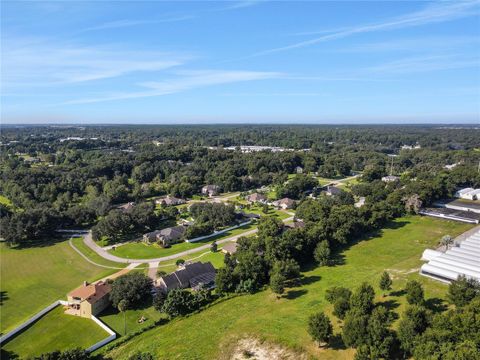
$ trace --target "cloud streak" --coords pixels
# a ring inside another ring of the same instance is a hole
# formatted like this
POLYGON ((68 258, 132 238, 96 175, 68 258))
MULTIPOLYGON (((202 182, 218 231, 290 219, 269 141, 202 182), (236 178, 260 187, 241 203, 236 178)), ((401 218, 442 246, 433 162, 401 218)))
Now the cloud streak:
MULTIPOLYGON (((359 34, 372 32, 393 30, 418 26, 441 22, 450 21, 469 16, 477 15, 480 2, 479 0, 471 1, 446 3, 442 3, 429 6, 419 11, 398 17, 382 22, 354 27, 341 29, 332 31, 326 34, 309 40, 294 43, 286 46, 274 48, 255 53, 248 57, 256 57, 311 46, 320 43, 340 39, 359 34)), ((321 35, 326 33, 322 30, 321 35)))
POLYGON ((79 104, 94 103, 110 101, 150 97, 167 95, 210 86, 233 83, 272 79, 281 77, 282 73, 270 72, 242 71, 206 70, 201 71, 185 71, 177 73, 178 77, 169 80, 148 82, 139 83, 138 86, 148 90, 132 92, 117 93, 99 97, 79 99, 63 103, 66 104, 79 104))
POLYGON ((79 83, 117 77, 136 72, 157 71, 169 69, 183 64, 192 58, 192 56, 165 52, 145 51, 137 51, 112 47, 85 46, 72 44, 53 43, 43 39, 28 39, 9 38, 3 42, 2 59, 2 85, 8 87, 37 86, 46 86, 79 83))
POLYGON ((179 22, 195 18, 193 15, 186 15, 184 16, 179 16, 166 18, 155 20, 131 20, 127 19, 119 20, 108 22, 98 25, 86 28, 77 32, 77 34, 93 31, 105 30, 122 28, 136 26, 147 25, 151 25, 164 23, 179 22))

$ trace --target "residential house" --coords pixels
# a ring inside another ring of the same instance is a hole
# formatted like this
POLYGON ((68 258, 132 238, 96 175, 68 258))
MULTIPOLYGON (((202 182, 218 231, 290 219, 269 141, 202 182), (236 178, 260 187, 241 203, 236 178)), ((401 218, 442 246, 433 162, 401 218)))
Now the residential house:
POLYGON ((355 202, 354 206, 358 208, 359 208, 365 205, 366 198, 364 197, 360 197, 357 202, 355 202))
POLYGON ((168 197, 160 198, 155 200, 155 203, 162 206, 174 206, 184 204, 187 202, 183 199, 178 198, 171 196, 166 196, 168 197))
POLYGON ((480 189, 466 188, 458 190, 455 194, 455 197, 468 200, 476 200, 480 199, 480 189))
POLYGON ((400 180, 400 177, 392 175, 387 175, 389 176, 385 176, 380 179, 384 182, 396 182, 400 180))
POLYGON ((122 210, 124 212, 128 212, 132 210, 135 206, 135 203, 133 202, 128 202, 128 203, 118 206, 118 209, 122 210))
POLYGON ((340 188, 333 186, 330 185, 326 187, 326 193, 328 196, 332 196, 341 194, 342 192, 342 190, 340 188))
POLYGON ((236 253, 238 246, 239 245, 235 242, 230 242, 232 243, 228 243, 224 245, 223 245, 222 249, 221 249, 223 253, 232 255, 236 253))
POLYGON ((201 191, 203 195, 207 195, 210 197, 217 195, 220 191, 220 187, 217 185, 206 185, 202 187, 201 191))
POLYGON ((68 303, 66 311, 67 314, 90 318, 97 315, 107 307, 110 305, 109 295, 112 289, 110 284, 100 281, 99 282, 92 284, 86 282, 80 287, 74 290, 67 295, 67 299, 68 303))
POLYGON ((288 198, 284 198, 273 202, 273 205, 278 208, 285 209, 283 210, 295 208, 294 207, 296 203, 295 200, 288 198))
POLYGON ((298 165, 295 169, 295 172, 298 174, 303 174, 303 168, 299 166, 298 165))
POLYGON ((210 262, 203 263, 201 262, 195 262, 193 263, 187 264, 182 268, 170 274, 163 276, 156 280, 155 285, 158 290, 165 293, 174 289, 193 288, 191 289, 197 290, 203 287, 208 287, 213 288, 215 285, 216 270, 210 262))
POLYGON ((156 242, 163 247, 168 247, 172 244, 182 241, 186 230, 186 227, 182 225, 176 226, 154 231, 143 235, 143 241, 147 243, 151 243, 156 242))
POLYGON ((263 204, 267 202, 267 198, 265 195, 258 193, 253 193, 255 194, 248 195, 246 198, 246 200, 250 203, 263 203, 263 204))

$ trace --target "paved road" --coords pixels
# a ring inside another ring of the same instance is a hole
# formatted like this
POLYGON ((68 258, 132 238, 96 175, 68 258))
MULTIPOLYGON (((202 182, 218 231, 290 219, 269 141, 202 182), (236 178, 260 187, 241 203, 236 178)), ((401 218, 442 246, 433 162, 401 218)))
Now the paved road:
MULTIPOLYGON (((108 260, 121 263, 140 263, 163 262, 180 258, 184 256, 202 251, 210 248, 210 243, 188 250, 175 254, 158 258, 148 259, 128 259, 119 257, 112 254, 106 251, 101 247, 96 244, 93 240, 90 232, 84 236, 84 243, 99 255, 108 260)), ((221 240, 215 241, 219 244, 225 243, 231 241, 235 241, 239 238, 243 236, 248 236, 253 234, 257 232, 256 228, 237 235, 232 236, 221 240)), ((290 221, 294 218, 292 217, 284 220, 284 222, 290 221)))

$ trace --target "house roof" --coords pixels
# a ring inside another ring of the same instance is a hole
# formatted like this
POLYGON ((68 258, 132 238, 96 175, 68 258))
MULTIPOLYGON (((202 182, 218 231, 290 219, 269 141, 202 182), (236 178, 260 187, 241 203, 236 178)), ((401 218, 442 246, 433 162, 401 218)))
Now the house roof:
POLYGON ((277 205, 278 206, 285 204, 285 205, 290 206, 294 205, 295 203, 296 202, 292 199, 288 198, 283 198, 276 201, 275 202, 277 205))
POLYGON ((102 298, 111 292, 111 285, 101 281, 94 284, 85 284, 69 293, 68 295, 72 297, 79 298, 82 300, 86 300, 90 303, 95 303, 102 298))
POLYGON ((247 195, 247 200, 250 201, 254 202, 257 201, 262 201, 267 199, 268 198, 264 195, 259 193, 255 193, 248 196, 247 195))
POLYGON ((343 191, 342 190, 334 186, 327 186, 327 192, 331 194, 339 194, 343 191))
MULTIPOLYGON (((214 279, 216 271, 212 264, 209 262, 204 263, 200 262, 196 262, 194 263, 186 264, 184 268, 176 271, 168 275, 161 277, 168 289, 176 285, 183 286, 188 286, 193 287, 192 282, 197 284, 201 282, 206 284, 205 280, 214 279)), ((207 282, 214 281, 211 280, 207 282)))
POLYGON ((180 225, 181 226, 178 226, 167 228, 160 230, 156 236, 159 236, 164 237, 170 239, 177 239, 184 235, 186 229, 184 226, 180 225))
POLYGON ((202 187, 202 190, 207 191, 216 191, 220 188, 219 187, 218 185, 206 185, 202 187))

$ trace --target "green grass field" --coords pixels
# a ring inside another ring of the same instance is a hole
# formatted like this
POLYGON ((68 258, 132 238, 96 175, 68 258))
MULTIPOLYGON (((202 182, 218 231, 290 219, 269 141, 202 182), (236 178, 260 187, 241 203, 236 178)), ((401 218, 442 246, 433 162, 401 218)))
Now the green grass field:
MULTIPOLYGON (((324 299, 325 290, 334 285, 340 285, 355 289, 363 280, 373 284, 377 292, 377 301, 385 302, 398 313, 403 313, 405 306, 405 296, 397 294, 383 298, 377 284, 381 273, 386 269, 391 273, 394 281, 393 290, 397 291, 402 289, 408 279, 417 279, 425 285, 426 298, 436 298, 431 303, 442 302, 447 286, 439 282, 420 276, 417 271, 421 265, 420 256, 425 248, 434 247, 443 235, 448 234, 455 236, 471 228, 471 225, 417 216, 400 218, 385 229, 343 251, 339 256, 341 264, 330 267, 313 268, 304 272, 303 285, 296 288, 288 289, 285 295, 279 299, 269 290, 222 301, 197 314, 184 318, 175 320, 165 325, 148 331, 113 350, 107 354, 116 359, 125 359, 135 351, 149 351, 159 359, 205 359, 222 358, 236 340, 244 336, 251 336, 283 345, 322 359, 353 359, 353 350, 340 347, 333 349, 319 349, 313 342, 307 333, 306 326, 308 316, 315 311, 324 310, 330 314, 332 308, 324 299), (172 348, 175 354, 172 358, 172 348)), ((336 332, 340 331, 337 321, 331 316, 336 332)))
POLYGON ((86 348, 105 338, 109 335, 92 320, 88 319, 64 314, 62 306, 58 306, 8 342, 3 347, 5 350, 13 352, 21 358, 27 358, 33 356, 37 356, 43 353, 58 350, 72 349, 77 347, 86 348))
POLYGON ((72 241, 73 245, 83 254, 92 261, 98 264, 111 267, 120 269, 126 267, 127 264, 110 261, 100 256, 94 251, 87 246, 83 241, 83 238, 77 237, 79 238, 73 238, 72 241))
MULTIPOLYGON (((138 331, 142 328, 149 326, 163 317, 165 317, 165 315, 157 311, 149 304, 146 306, 136 310, 130 309, 125 312, 126 334, 138 331), (141 323, 137 321, 143 317, 147 320, 141 323)), ((125 335, 124 320, 124 314, 119 312, 112 307, 108 307, 98 318, 113 330, 121 337, 125 335)))
POLYGON ((232 230, 220 235, 193 243, 184 242, 172 245, 170 248, 163 248, 155 244, 149 245, 139 242, 131 243, 117 247, 115 250, 109 250, 109 253, 119 257, 134 259, 151 259, 176 254, 187 250, 194 249, 206 244, 233 236, 238 235, 255 228, 254 224, 249 224, 232 230))
POLYGON ((67 241, 42 247, 19 249, 11 249, 3 243, 0 244, 0 260, 2 305, 0 313, 1 331, 6 332, 20 324, 26 319, 58 299, 64 299, 69 291, 81 285, 84 280, 93 281, 118 271, 114 269, 106 269, 90 264, 71 248, 67 241))

